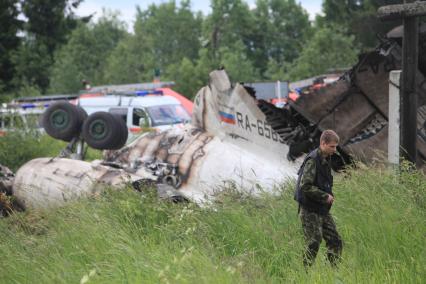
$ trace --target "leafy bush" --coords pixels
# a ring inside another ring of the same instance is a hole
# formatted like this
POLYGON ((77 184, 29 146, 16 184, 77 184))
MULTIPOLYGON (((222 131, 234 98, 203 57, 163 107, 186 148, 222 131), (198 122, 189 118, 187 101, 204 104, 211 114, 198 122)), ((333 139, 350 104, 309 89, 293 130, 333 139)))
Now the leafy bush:
MULTIPOLYGON (((60 152, 68 143, 54 139, 47 135, 43 135, 33 132, 27 133, 20 131, 8 132, 6 136, 0 138, 0 163, 5 166, 9 167, 12 171, 16 171, 21 165, 30 160, 39 157, 52 157, 57 156, 60 152)), ((89 148, 87 159, 91 159, 100 158, 100 152, 89 148)))

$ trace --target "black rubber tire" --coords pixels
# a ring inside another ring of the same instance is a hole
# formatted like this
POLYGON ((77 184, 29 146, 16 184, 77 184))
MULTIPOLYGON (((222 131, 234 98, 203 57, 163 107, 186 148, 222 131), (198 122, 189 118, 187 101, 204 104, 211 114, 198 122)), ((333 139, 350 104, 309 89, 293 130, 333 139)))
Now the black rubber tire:
POLYGON ((83 123, 82 134, 83 138, 90 147, 101 150, 113 150, 121 148, 120 142, 124 139, 122 137, 123 133, 122 126, 117 118, 113 115, 107 112, 95 112, 89 116, 83 123))
POLYGON ((87 112, 80 106, 77 106, 77 107, 79 114, 80 123, 81 123, 80 129, 81 131, 84 122, 87 118, 88 116, 87 112))
POLYGON ((46 109, 42 116, 41 120, 41 124, 45 130, 47 134, 56 139, 59 139, 68 142, 72 140, 72 138, 78 136, 80 132, 82 123, 80 116, 81 116, 78 108, 70 103, 65 101, 63 101, 54 103, 46 109))
POLYGON ((120 138, 117 142, 116 149, 118 149, 124 146, 128 138, 128 129, 126 125, 126 123, 121 117, 117 115, 113 115, 114 117, 118 122, 119 127, 121 132, 120 137, 120 138))

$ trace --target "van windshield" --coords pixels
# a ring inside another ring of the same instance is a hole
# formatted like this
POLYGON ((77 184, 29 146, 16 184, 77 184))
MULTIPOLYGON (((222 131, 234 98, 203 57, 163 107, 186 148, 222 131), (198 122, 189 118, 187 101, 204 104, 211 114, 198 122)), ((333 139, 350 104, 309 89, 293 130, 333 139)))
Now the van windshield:
POLYGON ((158 106, 153 106, 146 108, 151 118, 152 122, 152 126, 168 125, 173 124, 180 123, 184 123, 190 121, 190 117, 187 111, 180 105, 162 105, 158 106))

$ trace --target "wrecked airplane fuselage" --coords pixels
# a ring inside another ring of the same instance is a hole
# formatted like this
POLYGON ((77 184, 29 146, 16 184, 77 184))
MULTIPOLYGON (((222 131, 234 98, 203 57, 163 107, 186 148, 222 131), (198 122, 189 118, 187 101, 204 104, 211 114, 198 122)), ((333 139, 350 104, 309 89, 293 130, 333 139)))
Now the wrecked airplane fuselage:
POLYGON ((147 133, 122 149, 105 151, 104 161, 91 163, 60 158, 48 158, 32 160, 18 170, 13 185, 13 193, 26 208, 35 208, 61 204, 71 199, 95 193, 99 184, 116 186, 130 182, 136 188, 145 183, 156 183, 159 194, 176 200, 186 199, 201 202, 211 198, 225 183, 231 183, 239 189, 251 192, 270 191, 277 187, 284 180, 290 177, 295 177, 298 166, 297 162, 287 160, 288 147, 266 121, 266 117, 257 106, 257 102, 242 85, 238 84, 233 88, 224 69, 210 73, 210 84, 199 91, 195 100, 192 124, 182 128, 177 128, 158 133, 147 133))
MULTIPOLYGON (((282 109, 261 100, 257 101, 251 89, 241 84, 232 86, 224 69, 210 73, 210 84, 199 91, 195 99, 192 124, 180 129, 173 129, 160 133, 149 133, 142 136, 129 145, 117 150, 105 150, 104 160, 91 163, 60 158, 32 160, 18 171, 13 184, 13 193, 26 208, 42 207, 64 203, 68 200, 95 193, 104 184, 116 186, 130 182, 137 190, 144 183, 156 184, 160 196, 178 200, 187 199, 201 202, 210 198, 225 183, 229 182, 246 191, 271 190, 288 177, 295 177, 302 155, 317 147, 322 130, 333 129, 342 137, 338 155, 332 155, 333 168, 338 168, 356 158, 367 162, 382 158, 387 151, 389 71, 401 68, 401 48, 395 40, 386 40, 374 51, 362 56, 357 64, 337 81, 318 89, 302 94, 296 102, 292 102, 282 109)), ((426 87, 424 73, 426 52, 420 52, 418 82, 418 134, 417 145, 419 157, 417 164, 425 170, 426 144, 426 87)), ((114 138, 109 149, 117 149, 123 139, 114 138)), ((93 121, 81 115, 79 120, 93 121)), ((101 136, 94 127, 92 133, 101 136)), ((95 119, 106 118, 105 113, 95 119)), ((109 145, 104 141, 95 145, 109 145)), ((120 127, 119 121, 111 124, 120 127)), ((122 132, 115 130, 117 136, 122 132)))

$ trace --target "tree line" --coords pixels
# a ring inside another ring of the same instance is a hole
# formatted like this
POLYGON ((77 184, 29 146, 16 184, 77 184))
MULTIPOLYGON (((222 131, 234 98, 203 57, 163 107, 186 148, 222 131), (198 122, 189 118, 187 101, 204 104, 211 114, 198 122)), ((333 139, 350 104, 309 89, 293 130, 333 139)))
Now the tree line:
POLYGON ((272 80, 291 81, 317 75, 332 69, 348 67, 355 63, 360 52, 375 48, 377 34, 383 34, 398 23, 382 23, 375 17, 378 7, 403 2, 395 0, 323 0, 322 13, 312 21, 307 12, 296 0, 257 0, 254 8, 250 8, 244 0, 210 0, 211 14, 191 11, 191 0, 173 1, 150 6, 144 10, 137 6, 132 33, 116 12, 105 11, 95 23, 91 15, 76 17, 75 10, 83 0, 1 0, 0 8, 0 101, 5 101, 13 97, 47 94, 75 93, 82 89, 82 80, 88 81, 93 85, 150 82, 156 74, 164 81, 172 80, 176 82, 175 89, 191 99, 200 87, 207 83, 208 72, 224 66, 233 81, 268 81, 272 80))

